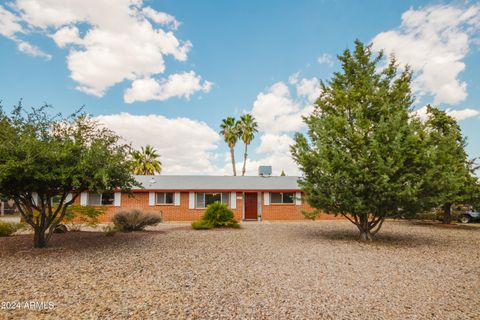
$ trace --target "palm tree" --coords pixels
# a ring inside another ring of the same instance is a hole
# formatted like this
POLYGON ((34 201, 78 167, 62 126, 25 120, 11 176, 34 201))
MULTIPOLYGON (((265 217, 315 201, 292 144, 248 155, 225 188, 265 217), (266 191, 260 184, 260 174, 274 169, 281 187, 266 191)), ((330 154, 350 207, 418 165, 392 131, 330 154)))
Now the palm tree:
POLYGON ((149 145, 140 148, 142 150, 135 150, 131 152, 133 162, 133 166, 132 173, 138 175, 154 175, 156 172, 159 173, 161 172, 161 163, 158 159, 160 156, 156 149, 155 149, 149 145))
POLYGON ((250 114, 246 114, 241 116, 239 124, 239 136, 245 144, 244 159, 243 167, 242 172, 242 176, 244 176, 246 171, 247 151, 248 146, 254 138, 255 135, 258 131, 257 127, 258 127, 257 123, 254 117, 250 114))
POLYGON ((234 148, 238 139, 239 135, 239 125, 235 118, 231 117, 227 117, 227 118, 222 120, 220 127, 221 129, 220 134, 222 135, 230 150, 231 159, 232 163, 233 171, 233 175, 236 176, 236 169, 234 153, 234 148))

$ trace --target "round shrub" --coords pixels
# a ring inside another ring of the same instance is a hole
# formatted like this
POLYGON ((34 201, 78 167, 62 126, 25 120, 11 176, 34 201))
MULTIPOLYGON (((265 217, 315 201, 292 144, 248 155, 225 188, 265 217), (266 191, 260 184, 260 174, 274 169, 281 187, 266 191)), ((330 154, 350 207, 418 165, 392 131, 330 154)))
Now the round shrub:
POLYGON ((192 228, 198 230, 210 229, 217 227, 221 227, 240 228, 240 224, 234 218, 234 213, 229 209, 227 205, 219 202, 215 202, 209 205, 207 209, 201 219, 192 223, 192 228))
POLYGON ((161 215, 153 213, 146 213, 138 209, 134 209, 130 211, 122 211, 117 213, 113 216, 112 221, 116 229, 123 232, 138 231, 144 230, 146 226, 151 226, 156 225, 162 221, 161 215))

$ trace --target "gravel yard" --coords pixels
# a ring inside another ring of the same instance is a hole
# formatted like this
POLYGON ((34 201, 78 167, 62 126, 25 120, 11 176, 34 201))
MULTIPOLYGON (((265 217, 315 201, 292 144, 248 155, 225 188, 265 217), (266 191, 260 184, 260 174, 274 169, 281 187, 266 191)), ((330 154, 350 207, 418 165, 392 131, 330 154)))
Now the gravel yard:
POLYGON ((0 289, 0 302, 19 301, 23 306, 14 310, 0 310, 0 319, 68 319, 72 318, 95 319, 231 319, 458 319, 480 319, 480 228, 444 227, 403 222, 386 222, 375 243, 365 244, 355 241, 357 234, 352 223, 337 221, 305 222, 244 223, 239 230, 192 231, 186 224, 164 224, 147 232, 106 236, 101 233, 85 232, 54 235, 49 249, 31 249, 31 238, 23 235, 0 239, 0 267, 2 278, 0 289), (53 302, 55 307, 50 310, 36 311, 23 308, 25 301, 53 302))

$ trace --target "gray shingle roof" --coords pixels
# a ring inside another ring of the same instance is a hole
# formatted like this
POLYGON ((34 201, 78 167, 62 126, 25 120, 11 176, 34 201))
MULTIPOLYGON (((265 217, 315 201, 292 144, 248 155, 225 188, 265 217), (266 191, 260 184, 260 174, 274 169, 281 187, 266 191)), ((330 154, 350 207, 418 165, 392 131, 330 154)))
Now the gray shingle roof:
POLYGON ((297 181, 300 177, 292 176, 273 176, 269 177, 251 176, 198 176, 148 175, 146 176, 138 175, 134 177, 142 185, 145 190, 179 190, 206 190, 227 190, 235 191, 246 190, 300 190, 297 181))

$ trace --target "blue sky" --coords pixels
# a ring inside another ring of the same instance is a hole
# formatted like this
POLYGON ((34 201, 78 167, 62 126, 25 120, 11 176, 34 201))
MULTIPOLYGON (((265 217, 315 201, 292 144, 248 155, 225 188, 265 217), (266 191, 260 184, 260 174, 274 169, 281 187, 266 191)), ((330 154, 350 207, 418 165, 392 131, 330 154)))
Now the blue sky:
MULTIPOLYGON (((231 174, 227 149, 217 133, 221 119, 231 115, 239 117, 243 112, 252 112, 259 122, 261 130, 250 147, 248 169, 251 175, 261 163, 273 165, 275 174, 283 169, 289 174, 299 173, 289 156, 288 146, 295 131, 303 130, 300 116, 311 111, 311 104, 318 92, 318 80, 328 80, 339 67, 334 56, 352 45, 355 38, 373 43, 375 48, 395 53, 401 62, 411 64, 416 72, 414 86, 420 117, 425 103, 434 103, 457 118, 469 142, 467 151, 471 157, 480 157, 480 78, 480 6, 474 2, 400 1, 172 1, 105 0, 89 1, 72 0, 67 4, 60 0, 13 0, 0 2, 0 98, 8 109, 22 97, 25 105, 32 106, 48 103, 57 111, 68 113, 85 104, 85 110, 136 146, 150 144, 160 150, 165 174, 231 174)), ((236 152, 237 162, 241 162, 244 145, 238 144, 236 152)))

